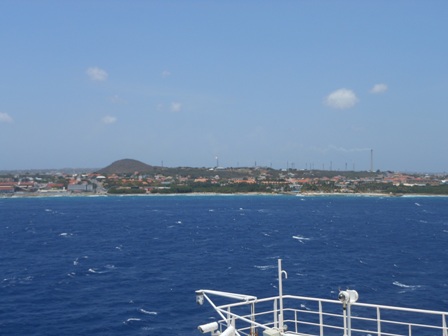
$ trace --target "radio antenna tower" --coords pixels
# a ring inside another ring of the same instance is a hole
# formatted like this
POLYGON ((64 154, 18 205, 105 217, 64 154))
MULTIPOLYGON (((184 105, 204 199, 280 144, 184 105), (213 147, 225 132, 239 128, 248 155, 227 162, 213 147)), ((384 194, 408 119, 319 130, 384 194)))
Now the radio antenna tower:
POLYGON ((370 171, 373 172, 373 149, 371 149, 370 165, 370 171))

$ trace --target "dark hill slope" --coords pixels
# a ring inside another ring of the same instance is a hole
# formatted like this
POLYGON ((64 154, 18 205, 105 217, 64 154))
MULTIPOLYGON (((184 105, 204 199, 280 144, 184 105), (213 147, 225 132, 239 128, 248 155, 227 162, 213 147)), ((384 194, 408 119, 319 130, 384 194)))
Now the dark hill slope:
POLYGON ((159 174, 167 176, 188 176, 191 178, 205 177, 209 178, 214 177, 217 175, 223 178, 235 178, 237 177, 242 178, 259 172, 246 169, 234 169, 230 168, 221 170, 217 170, 203 167, 202 168, 182 167, 173 168, 148 165, 137 160, 129 159, 122 159, 114 162, 108 166, 97 171, 96 172, 103 175, 109 175, 113 174, 122 175, 130 175, 136 172, 143 175, 147 174, 150 175, 154 175, 159 174))
POLYGON ((100 174, 108 175, 111 174, 132 174, 136 172, 143 173, 147 173, 154 172, 154 167, 146 164, 140 161, 131 159, 123 159, 114 162, 108 166, 97 171, 100 174))

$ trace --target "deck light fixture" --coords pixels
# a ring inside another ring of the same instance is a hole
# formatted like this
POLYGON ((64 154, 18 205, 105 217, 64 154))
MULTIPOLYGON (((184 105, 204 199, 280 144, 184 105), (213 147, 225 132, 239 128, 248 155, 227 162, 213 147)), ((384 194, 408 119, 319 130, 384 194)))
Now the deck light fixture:
POLYGON ((216 322, 212 322, 210 323, 198 326, 198 330, 202 333, 205 333, 212 332, 218 329, 218 323, 216 322))
POLYGON ((199 291, 196 291, 196 303, 200 305, 203 305, 204 301, 204 296, 203 292, 199 291))
POLYGON ((345 290, 345 291, 341 291, 338 296, 339 301, 341 301, 343 305, 343 310, 344 332, 344 336, 351 336, 351 304, 356 302, 358 300, 359 296, 356 290, 345 290))
POLYGON ((358 300, 359 296, 356 290, 344 290, 346 291, 341 291, 338 296, 339 302, 340 300, 343 304, 347 304, 354 303, 358 300))

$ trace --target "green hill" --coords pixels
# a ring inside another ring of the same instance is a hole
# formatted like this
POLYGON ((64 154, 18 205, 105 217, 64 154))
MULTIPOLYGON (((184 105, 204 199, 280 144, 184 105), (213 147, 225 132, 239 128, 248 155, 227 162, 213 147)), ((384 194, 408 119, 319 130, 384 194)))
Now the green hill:
POLYGON ((143 173, 152 173, 155 171, 155 167, 149 165, 137 160, 129 159, 123 159, 114 162, 108 166, 97 171, 100 174, 106 175, 113 174, 132 174, 136 172, 143 173))

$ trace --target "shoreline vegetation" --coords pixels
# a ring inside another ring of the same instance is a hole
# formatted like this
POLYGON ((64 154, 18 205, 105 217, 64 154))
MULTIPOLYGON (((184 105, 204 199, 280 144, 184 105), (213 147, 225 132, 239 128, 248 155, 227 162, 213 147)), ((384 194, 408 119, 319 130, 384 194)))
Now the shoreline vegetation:
POLYGON ((248 192, 232 193, 203 192, 181 193, 155 193, 133 194, 129 193, 125 194, 110 194, 104 193, 100 194, 84 193, 73 193, 65 191, 66 192, 44 193, 20 193, 8 195, 4 195, 0 194, 0 199, 34 198, 56 198, 61 197, 72 198, 85 197, 89 198, 110 197, 164 197, 183 196, 187 197, 204 196, 229 196, 252 196, 293 197, 301 197, 305 198, 310 197, 388 197, 392 198, 397 197, 448 197, 448 194, 416 194, 418 193, 400 194, 374 193, 373 192, 363 193, 312 192, 298 193, 289 192, 279 193, 248 192))
POLYGON ((0 181, 0 198, 11 197, 101 196, 120 196, 181 195, 285 195, 308 196, 368 196, 397 197, 409 195, 436 196, 448 196, 448 185, 445 181, 439 182, 406 184, 402 183, 395 184, 391 182, 379 181, 349 180, 342 176, 331 179, 325 178, 303 179, 299 180, 295 179, 268 181, 246 180, 234 181, 230 180, 194 182, 183 181, 181 185, 176 181, 168 180, 146 182, 142 179, 134 180, 129 178, 99 179, 95 175, 68 181, 60 179, 54 182, 39 183, 27 181, 15 181, 3 182, 3 189, 0 181))

